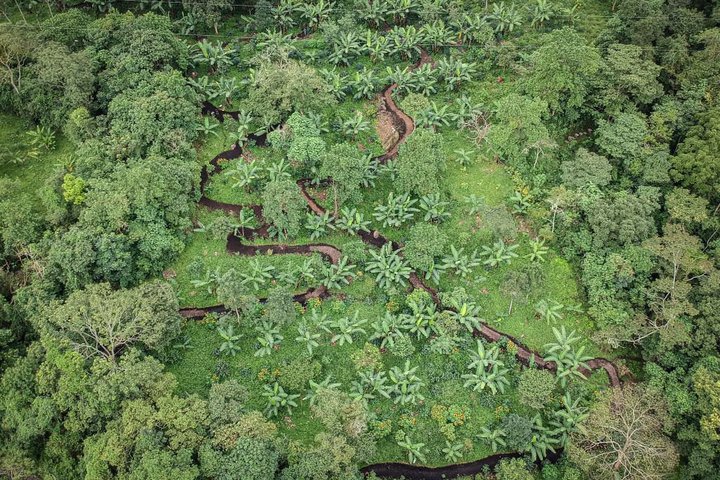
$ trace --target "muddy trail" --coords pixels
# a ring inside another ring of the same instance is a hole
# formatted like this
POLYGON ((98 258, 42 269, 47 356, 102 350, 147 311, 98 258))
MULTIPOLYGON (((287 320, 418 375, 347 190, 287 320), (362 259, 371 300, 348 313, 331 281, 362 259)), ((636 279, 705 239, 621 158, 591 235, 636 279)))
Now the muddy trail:
MULTIPOLYGON (((318 254, 335 265, 343 253, 333 245, 321 244, 291 245, 287 244, 249 245, 242 241, 268 237, 268 225, 264 222, 261 205, 237 205, 220 202, 207 198, 204 194, 205 188, 211 176, 220 170, 220 161, 239 159, 244 152, 239 144, 217 156, 202 171, 200 184, 202 195, 199 203, 207 208, 222 210, 236 216, 241 209, 252 209, 260 224, 257 229, 245 228, 239 235, 229 234, 226 247, 228 253, 251 256, 262 254, 298 254, 305 255, 318 254)), ((514 452, 494 455, 472 462, 432 468, 400 463, 384 463, 365 466, 360 470, 366 474, 373 472, 380 478, 395 478, 403 476, 409 480, 428 480, 452 478, 477 474, 488 468, 493 469, 501 459, 523 457, 526 453, 514 452)), ((414 121, 399 108, 391 95, 398 85, 394 84, 387 87, 380 96, 380 111, 392 116, 392 122, 398 134, 397 140, 386 147, 386 152, 374 159, 382 163, 397 156, 399 147, 415 129, 414 121)), ((555 362, 546 362, 539 353, 528 348, 515 338, 484 324, 474 331, 472 336, 484 338, 487 342, 497 342, 504 338, 514 344, 518 360, 526 366, 531 364, 554 372, 556 368, 555 362)), ((619 387, 622 383, 618 368, 609 359, 595 358, 587 362, 589 369, 583 369, 582 373, 587 375, 598 369, 605 369, 612 387, 619 387)), ((189 319, 201 319, 208 314, 222 314, 228 310, 221 305, 201 308, 184 308, 179 311, 182 316, 189 319)), ((310 179, 300 179, 297 183, 310 211, 322 216, 326 211, 309 192, 310 179)), ((413 271, 408 279, 412 289, 422 289, 428 292, 441 310, 451 308, 443 307, 437 291, 426 283, 413 271)), ((331 294, 323 285, 293 296, 295 301, 304 305, 310 300, 316 298, 328 298, 331 294)), ((358 236, 366 243, 375 247, 381 247, 390 241, 376 230, 371 232, 359 231, 358 236)), ((224 112, 206 101, 202 108, 203 114, 211 115, 221 121, 227 118, 237 119, 238 112, 224 112)), ((265 146, 266 134, 250 137, 256 145, 265 146)), ((424 50, 416 67, 433 61, 424 50)), ((550 461, 556 461, 560 454, 548 456, 550 461)), ((401 245, 391 242, 394 249, 399 249, 401 245)))

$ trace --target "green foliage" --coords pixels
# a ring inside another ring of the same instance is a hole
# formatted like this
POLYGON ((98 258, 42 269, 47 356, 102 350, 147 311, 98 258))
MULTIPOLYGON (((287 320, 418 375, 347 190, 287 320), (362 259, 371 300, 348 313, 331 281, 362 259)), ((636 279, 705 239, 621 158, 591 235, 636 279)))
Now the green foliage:
POLYGON ((444 168, 444 158, 442 154, 442 147, 441 136, 428 130, 422 129, 417 131, 406 140, 399 148, 396 186, 402 193, 409 193, 421 196, 428 194, 439 193, 440 187, 440 175, 444 168))
POLYGON ((301 194, 300 189, 296 183, 288 179, 278 179, 268 183, 262 193, 263 207, 263 216, 276 230, 277 235, 282 239, 297 236, 300 231, 305 214, 306 206, 305 202, 301 194))
POLYGON ((520 376, 518 390, 520 402, 529 407, 538 410, 544 410, 552 401, 555 394, 555 384, 553 376, 549 371, 539 369, 529 368, 524 370, 520 376))

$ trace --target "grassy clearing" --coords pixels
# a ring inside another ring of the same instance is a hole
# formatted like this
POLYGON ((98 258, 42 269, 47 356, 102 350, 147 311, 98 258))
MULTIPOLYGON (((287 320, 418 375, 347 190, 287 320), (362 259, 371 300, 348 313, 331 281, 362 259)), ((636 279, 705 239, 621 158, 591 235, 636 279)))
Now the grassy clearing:
POLYGON ((14 151, 16 146, 25 142, 27 131, 31 130, 33 126, 19 117, 10 114, 0 113, 0 177, 6 177, 15 181, 18 187, 17 194, 31 198, 36 205, 40 206, 40 192, 45 184, 54 179, 58 170, 63 170, 65 165, 69 162, 73 151, 73 147, 70 141, 63 137, 60 133, 56 133, 56 143, 55 148, 49 151, 40 148, 38 158, 31 158, 19 163, 13 163, 10 153, 14 151))

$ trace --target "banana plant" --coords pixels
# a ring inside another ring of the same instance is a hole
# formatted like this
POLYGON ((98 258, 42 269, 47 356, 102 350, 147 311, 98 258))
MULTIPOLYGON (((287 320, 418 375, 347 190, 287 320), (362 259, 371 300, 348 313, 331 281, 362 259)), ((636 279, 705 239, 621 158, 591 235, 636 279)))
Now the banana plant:
POLYGON ((506 35, 513 32, 514 29, 522 25, 522 15, 519 13, 514 5, 507 6, 504 2, 494 3, 492 13, 487 17, 494 26, 495 32, 506 35))
POLYGON ((512 260, 518 257, 518 255, 514 250, 518 249, 518 244, 507 245, 501 240, 499 240, 490 247, 483 245, 481 254, 485 257, 483 264, 488 266, 494 268, 502 264, 511 264, 512 260))
POLYGON ((352 86, 346 76, 338 72, 334 69, 323 69, 319 71, 320 75, 322 76, 330 91, 338 100, 342 100, 347 95, 348 91, 352 86))
POLYGON ((306 217, 305 228, 310 231, 310 239, 316 239, 328 233, 328 230, 334 230, 333 219, 329 212, 326 212, 322 215, 318 215, 309 211, 306 217))
POLYGON ((199 279, 193 279, 189 282, 196 288, 206 287, 208 294, 212 295, 216 291, 217 287, 220 283, 220 281, 223 275, 218 267, 214 270, 210 271, 206 271, 204 277, 199 279))
POLYGON ((237 216, 234 220, 231 226, 233 230, 233 236, 245 236, 245 229, 253 227, 256 221, 254 211, 250 209, 246 208, 242 208, 239 212, 237 216))
POLYGON ((400 95, 403 96, 411 92, 415 92, 419 89, 418 82, 418 78, 414 75, 412 73, 409 67, 400 68, 399 66, 395 66, 394 68, 386 67, 387 77, 386 83, 392 84, 396 84, 395 92, 400 95))
POLYGON ((406 450, 408 454, 408 460, 413 464, 418 461, 425 463, 426 459, 424 452, 425 443, 413 443, 407 435, 402 440, 398 441, 398 445, 406 450))
POLYGON ((318 333, 314 333, 308 325, 308 324, 303 322, 299 324, 297 331, 298 331, 298 336, 294 339, 298 342, 305 344, 306 348, 311 356, 316 348, 320 346, 319 340, 322 335, 318 333))
POLYGON ((346 343, 351 344, 353 343, 353 335, 365 334, 365 329, 361 327, 366 323, 366 319, 359 319, 359 311, 356 311, 353 317, 343 317, 336 320, 331 324, 331 327, 335 333, 331 339, 331 343, 342 346, 346 343))
POLYGON ((285 32, 296 24, 295 15, 298 11, 298 4, 293 0, 280 0, 279 4, 271 8, 271 14, 275 25, 280 28, 281 32, 285 32))
POLYGON ((320 280, 322 285, 329 289, 339 289, 344 285, 348 285, 351 279, 355 277, 354 269, 357 267, 353 264, 349 264, 347 257, 342 257, 337 264, 329 264, 323 269, 320 280))
POLYGON ((481 431, 475 436, 490 444, 493 453, 497 452, 500 447, 506 447, 507 445, 505 440, 506 434, 502 429, 495 429, 491 430, 485 427, 481 427, 481 431))
POLYGON ((487 369, 478 368, 473 372, 469 374, 464 374, 460 377, 465 379, 464 388, 470 388, 474 391, 482 391, 488 388, 494 396, 497 392, 504 393, 505 387, 511 384, 507 378, 508 369, 501 368, 503 362, 497 362, 487 369))
POLYGON ((461 443, 452 443, 448 440, 446 440, 446 447, 442 449, 442 453, 443 453, 446 460, 451 463, 455 463, 460 460, 463 456, 462 449, 463 451, 464 445, 461 443))
POLYGON ((343 207, 340 212, 339 218, 335 220, 336 227, 352 235, 354 235, 361 231, 369 232, 370 221, 365 219, 363 214, 359 212, 354 208, 343 207))
POLYGON ((261 177, 261 169, 254 163, 249 163, 242 161, 234 162, 234 168, 227 169, 223 173, 224 175, 229 177, 232 181, 231 188, 236 189, 241 189, 246 191, 250 191, 261 177))
POLYGON ((556 374, 556 378, 564 389, 567 386, 569 379, 576 377, 582 379, 586 378, 582 371, 590 368, 586 362, 592 358, 584 354, 585 350, 584 345, 577 348, 575 344, 581 340, 581 337, 575 335, 574 330, 568 334, 564 326, 559 329, 552 327, 555 338, 555 342, 549 343, 544 346, 545 354, 544 359, 555 363, 557 367, 556 374))
POLYGON ((373 97, 377 91, 378 79, 374 71, 364 66, 361 71, 356 71, 349 80, 348 84, 350 88, 354 93, 353 98, 359 100, 364 98, 369 99, 373 97))
POLYGON ((555 13, 553 4, 547 0, 535 0, 535 4, 527 6, 531 19, 531 26, 534 28, 542 28, 545 24, 551 20, 555 13))
MULTIPOLYGON (((388 56, 392 53, 392 46, 387 37, 373 30, 367 30, 364 37, 362 46, 364 50, 370 57, 373 62, 383 61, 388 56)), ((373 4, 381 4, 384 2, 373 2, 373 4)))
POLYGON ((389 6, 387 2, 382 2, 374 0, 361 0, 355 3, 355 7, 360 18, 369 25, 377 29, 385 22, 389 14, 388 9, 389 6))
POLYGON ((362 133, 369 131, 372 128, 370 122, 365 119, 362 113, 358 111, 354 116, 347 119, 343 122, 341 127, 344 134, 350 137, 354 140, 362 133))
POLYGON ((337 382, 333 382, 330 374, 324 380, 318 383, 312 380, 309 381, 309 389, 306 394, 303 398, 303 400, 308 401, 311 407, 315 405, 317 401, 317 397, 320 391, 327 390, 337 390, 342 384, 337 382))
POLYGON ((398 286, 403 286, 409 277, 412 270, 400 255, 400 250, 393 250, 391 243, 387 243, 378 251, 370 250, 371 260, 368 261, 366 268, 367 272, 375 275, 375 280, 381 289, 393 290, 398 286))
POLYGON ((415 373, 418 367, 416 366, 411 368, 409 360, 406 360, 403 370, 396 366, 392 367, 389 373, 389 378, 392 383, 392 394, 394 398, 393 402, 396 404, 406 405, 407 404, 415 404, 419 401, 423 401, 425 397, 418 392, 425 385, 415 373))
POLYGON ((558 442, 561 448, 567 448, 569 444, 570 435, 576 432, 586 432, 582 423, 589 415, 587 408, 580 406, 580 399, 572 400, 569 393, 566 393, 563 398, 563 404, 561 409, 554 412, 550 425, 554 428, 553 435, 557 436, 558 442))
POLYGON ((206 136, 213 135, 216 137, 219 137, 219 133, 216 131, 219 125, 216 121, 212 120, 208 117, 204 117, 203 122, 196 125, 195 130, 202 134, 206 136))
POLYGON ((194 45, 191 56, 192 61, 197 65, 207 65, 212 71, 217 72, 222 71, 233 63, 233 58, 236 53, 234 48, 219 41, 214 42, 210 42, 206 38, 194 45))
POLYGON ((380 348, 384 349, 388 347, 394 347, 396 340, 404 335, 403 331, 406 327, 401 318, 386 311, 385 316, 381 319, 377 319, 370 325, 373 332, 369 340, 371 341, 380 341, 380 348))
POLYGON ((420 211, 413 206, 417 203, 417 199, 413 199, 406 193, 395 197, 394 192, 390 192, 385 204, 376 206, 372 215, 377 221, 382 222, 382 227, 399 227, 414 218, 414 214, 420 211))
POLYGON ((438 80, 438 75, 437 70, 433 68, 430 64, 423 64, 422 66, 413 70, 411 74, 416 85, 416 92, 426 96, 434 95, 437 91, 436 87, 438 80))
POLYGON ((451 303, 453 310, 446 310, 450 317, 464 327, 471 333, 480 328, 480 324, 484 322, 480 315, 480 307, 471 302, 466 301, 462 302, 459 300, 454 298, 451 303))
POLYGON ((223 341, 219 349, 220 352, 228 355, 235 356, 240 351, 240 347, 237 343, 242 337, 244 335, 235 333, 233 324, 226 327, 218 326, 217 331, 223 341))
POLYGON ((375 399, 379 395, 390 400, 393 387, 387 384, 388 378, 385 372, 364 371, 359 373, 360 381, 353 382, 354 392, 350 395, 358 399, 370 400, 375 399))
POLYGON ((255 338, 259 346, 253 356, 260 357, 269 355, 280 346, 281 342, 284 338, 277 327, 268 322, 265 321, 255 328, 259 335, 255 338))
POLYGON ((256 291, 263 287, 267 282, 273 278, 273 272, 275 271, 275 267, 271 265, 262 265, 262 264, 259 258, 254 258, 249 262, 249 266, 242 274, 243 277, 242 284, 250 284, 253 288, 256 291))
POLYGON ((457 249, 454 245, 451 245, 451 252, 443 258, 443 268, 447 270, 452 270, 454 274, 464 278, 473 271, 471 270, 480 265, 480 261, 475 250, 469 255, 464 253, 464 248, 457 249))
POLYGON ((265 385, 262 396, 266 397, 267 405, 265 409, 266 416, 271 417, 277 416, 281 410, 285 410, 289 416, 292 414, 292 408, 299 406, 295 400, 301 396, 297 394, 287 394, 281 385, 276 382, 272 385, 265 385))
POLYGON ((438 334, 437 324, 437 316, 436 305, 432 302, 418 302, 413 299, 409 299, 408 303, 412 313, 408 314, 402 314, 401 318, 404 322, 409 333, 414 333, 418 339, 429 338, 431 334, 438 334))
POLYGON ((537 317, 545 321, 548 325, 556 323, 563 318, 563 311, 565 306, 556 301, 549 301, 544 299, 535 304, 535 313, 537 317))
POLYGON ((440 223, 450 218, 451 214, 446 210, 450 203, 442 200, 440 194, 434 193, 436 194, 428 194, 421 197, 418 205, 420 210, 424 213, 423 220, 428 222, 440 223))
POLYGON ((445 83, 445 87, 447 91, 456 91, 461 85, 469 82, 473 79, 473 75, 477 74, 477 65, 474 63, 468 63, 464 62, 460 59, 447 59, 443 58, 437 62, 437 68, 440 76, 445 83))
POLYGON ((545 240, 537 238, 530 240, 531 252, 523 256, 533 262, 541 263, 545 262, 545 256, 549 253, 549 248, 545 246, 545 240))
POLYGON ((271 165, 266 168, 268 179, 271 182, 287 178, 291 178, 290 165, 284 160, 286 159, 282 159, 277 162, 272 163, 271 165))
POLYGON ((452 44, 455 40, 455 36, 451 29, 441 20, 436 20, 431 23, 423 25, 420 30, 425 45, 429 45, 432 50, 436 51, 442 47, 452 44))
POLYGON ((404 26, 401 27, 397 26, 393 27, 388 34, 389 38, 393 45, 393 49, 394 53, 398 53, 402 58, 409 59, 415 55, 419 55, 421 51, 420 45, 422 44, 424 40, 422 32, 418 31, 416 27, 411 25, 406 27, 404 26))
POLYGON ((450 124, 450 115, 448 111, 448 105, 439 106, 435 101, 432 101, 429 107, 419 112, 416 119, 417 126, 429 128, 435 131, 450 124))
POLYGON ((558 444, 558 441, 552 437, 552 433, 548 428, 544 426, 541 415, 536 415, 534 419, 533 431, 529 448, 532 461, 541 461, 546 458, 548 450, 554 453, 555 449, 554 446, 558 444))
POLYGON ((350 61, 356 57, 362 54, 363 48, 361 43, 361 39, 355 31, 350 30, 348 31, 341 31, 336 34, 331 43, 331 51, 328 59, 331 63, 336 64, 349 65, 350 61))

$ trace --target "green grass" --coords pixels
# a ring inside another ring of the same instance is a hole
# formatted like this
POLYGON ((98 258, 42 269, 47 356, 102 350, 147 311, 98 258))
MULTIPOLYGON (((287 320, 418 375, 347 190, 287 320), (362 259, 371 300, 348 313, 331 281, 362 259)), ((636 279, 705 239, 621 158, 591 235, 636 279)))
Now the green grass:
MULTIPOLYGON (((9 158, 0 158, 0 177, 6 177, 16 182, 17 187, 16 194, 29 197, 35 202, 36 206, 40 206, 40 192, 47 182, 55 178, 56 172, 64 169, 65 164, 69 162, 73 149, 72 143, 56 131, 56 144, 54 149, 47 151, 41 148, 37 158, 27 160, 21 163, 12 163, 9 158)), ((4 147, 12 147, 25 140, 26 132, 34 128, 30 123, 19 117, 4 113, 0 113, 0 152, 6 151, 4 147)))

